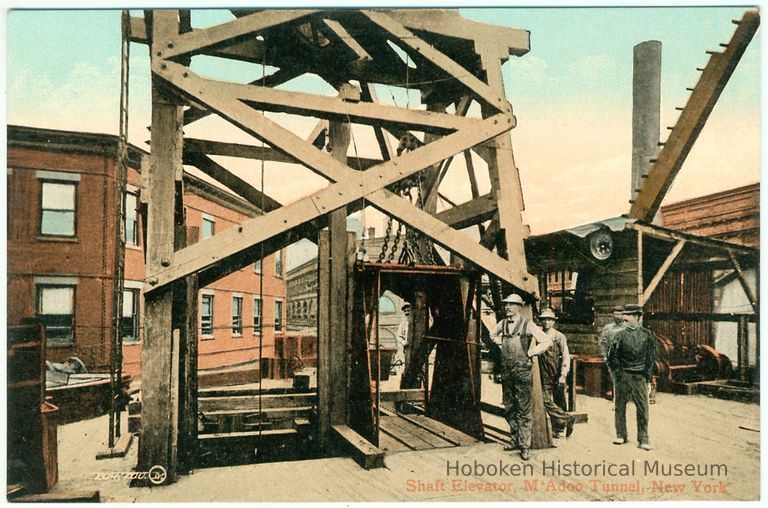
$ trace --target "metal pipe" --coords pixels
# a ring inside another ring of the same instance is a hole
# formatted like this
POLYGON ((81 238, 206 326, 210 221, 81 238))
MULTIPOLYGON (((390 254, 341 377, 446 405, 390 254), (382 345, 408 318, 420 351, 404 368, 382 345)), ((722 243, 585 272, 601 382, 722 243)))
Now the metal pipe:
POLYGON ((651 165, 649 160, 657 156, 660 138, 661 66, 661 58, 662 44, 658 41, 647 41, 636 45, 633 49, 633 99, 632 122, 632 156, 631 199, 635 199, 638 193, 636 189, 642 189, 642 175, 646 175, 651 165))

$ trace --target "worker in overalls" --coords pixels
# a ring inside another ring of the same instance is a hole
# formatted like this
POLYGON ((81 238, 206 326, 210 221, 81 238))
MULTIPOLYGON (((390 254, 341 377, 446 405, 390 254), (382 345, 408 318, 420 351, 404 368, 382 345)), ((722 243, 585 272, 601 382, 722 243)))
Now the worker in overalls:
POLYGON ((532 427, 533 419, 532 405, 533 383, 532 377, 533 357, 541 354, 551 346, 551 340, 536 324, 521 314, 523 300, 518 294, 512 294, 502 300, 506 317, 499 322, 491 336, 491 340, 498 345, 501 351, 501 366, 502 402, 505 409, 507 422, 510 426, 511 442, 505 449, 510 450, 519 449, 522 460, 531 460, 532 427))
POLYGON ((558 438, 564 430, 567 438, 573 433, 574 417, 568 414, 555 403, 555 393, 565 385, 567 376, 570 369, 570 356, 566 337, 562 333, 555 329, 556 315, 551 309, 547 308, 541 312, 539 317, 544 331, 550 338, 553 345, 541 355, 539 363, 544 406, 552 424, 553 437, 558 438))

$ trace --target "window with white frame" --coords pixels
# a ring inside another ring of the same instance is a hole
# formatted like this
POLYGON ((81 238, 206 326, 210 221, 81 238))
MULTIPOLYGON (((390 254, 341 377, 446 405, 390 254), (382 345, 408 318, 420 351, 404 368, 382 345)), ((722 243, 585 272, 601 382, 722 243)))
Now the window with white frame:
POLYGON ((260 298, 254 298, 253 305, 253 328, 254 334, 260 333, 262 324, 262 302, 260 298))
POLYGON ((213 327, 214 305, 214 295, 210 294, 202 294, 201 313, 200 311, 201 319, 201 334, 205 336, 213 336, 214 329, 213 327))
POLYGON ((74 319, 75 297, 75 286, 53 285, 37 285, 37 317, 45 326, 46 341, 48 346, 66 346, 74 343, 74 319))
POLYGON ((202 238, 205 239, 212 237, 215 233, 215 221, 213 217, 206 215, 204 215, 202 219, 202 238))
POLYGON ((137 214, 138 202, 137 195, 133 193, 125 193, 125 236, 126 245, 131 246, 138 246, 139 242, 138 213, 137 214))
POLYGON ((261 274, 262 270, 262 260, 260 259, 254 263, 254 273, 256 273, 261 274))
POLYGON ((140 340, 139 329, 139 307, 140 289, 127 289, 123 291, 123 297, 121 323, 121 333, 123 341, 128 342, 134 342, 140 340))
POLYGON ((63 236, 74 237, 76 230, 76 202, 77 186, 76 182, 41 181, 41 211, 40 234, 48 236, 63 236))
POLYGON ((242 320, 243 300, 242 296, 232 296, 232 335, 242 335, 243 324, 242 320))
POLYGON ((280 300, 275 300, 275 331, 279 331, 282 330, 282 321, 283 321, 282 317, 283 313, 283 302, 280 300))

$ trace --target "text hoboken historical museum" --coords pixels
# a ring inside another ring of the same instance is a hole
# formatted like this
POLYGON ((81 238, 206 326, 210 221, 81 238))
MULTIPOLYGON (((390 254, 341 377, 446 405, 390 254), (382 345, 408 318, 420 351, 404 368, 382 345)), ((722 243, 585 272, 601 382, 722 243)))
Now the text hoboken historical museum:
MULTIPOLYGON (((566 462, 559 460, 543 460, 540 464, 538 474, 557 477, 585 477, 602 476, 615 477, 648 476, 673 477, 725 477, 729 474, 727 464, 707 463, 666 463, 655 460, 631 461, 623 463, 617 463, 604 461, 583 463, 578 461, 566 462)), ((537 473, 533 464, 529 463, 506 462, 502 460, 495 462, 480 462, 476 460, 469 462, 454 460, 446 463, 446 475, 450 477, 473 476, 514 477, 533 476, 537 473)))

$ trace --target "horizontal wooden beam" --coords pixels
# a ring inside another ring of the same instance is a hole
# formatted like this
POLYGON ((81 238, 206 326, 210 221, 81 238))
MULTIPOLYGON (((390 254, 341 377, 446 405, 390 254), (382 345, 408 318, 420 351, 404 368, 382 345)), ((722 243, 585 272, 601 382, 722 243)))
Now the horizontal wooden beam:
POLYGON ((294 22, 317 12, 313 10, 263 10, 225 23, 179 35, 175 38, 167 41, 160 41, 166 48, 157 56, 168 59, 192 53, 200 53, 215 48, 240 43, 244 37, 255 36, 271 28, 287 23, 294 22))
POLYGON ((719 313, 697 313, 691 312, 687 313, 677 312, 651 312, 643 314, 643 321, 675 321, 698 322, 738 322, 742 317, 746 317, 749 322, 756 323, 758 318, 757 314, 741 314, 719 313))
POLYGON ((639 222, 628 222, 626 226, 629 229, 641 231, 651 237, 672 242, 676 242, 680 240, 685 240, 691 245, 717 250, 725 256, 728 251, 732 251, 742 256, 746 256, 750 258, 755 258, 758 254, 758 250, 752 247, 735 244, 715 239, 697 236, 691 234, 644 224, 639 222))
POLYGON ((471 41, 476 44, 487 45, 497 45, 509 54, 517 56, 522 56, 530 51, 530 32, 522 29, 496 26, 467 19, 461 16, 456 10, 436 9, 393 9, 387 11, 387 15, 411 30, 430 33, 440 36, 471 41))
POLYGON ((424 389, 399 389, 401 390, 389 391, 382 391, 380 395, 380 400, 383 402, 401 402, 405 401, 414 402, 424 401, 424 389))
POLYGON ((760 24, 760 17, 757 11, 749 11, 744 14, 724 53, 712 53, 709 61, 692 92, 688 101, 656 160, 651 166, 644 182, 631 207, 629 215, 641 220, 651 221, 658 211, 664 198, 698 137, 716 103, 760 24))
MULTIPOLYGON (((351 122, 372 125, 385 125, 394 129, 411 129, 443 133, 476 126, 479 120, 455 115, 402 108, 366 102, 353 102, 334 97, 323 96, 314 94, 287 91, 257 86, 217 82, 216 86, 225 93, 234 96, 260 110, 317 117, 346 123, 351 122)), ((185 71, 191 75, 192 71, 185 71)))
POLYGON ((313 406, 316 402, 317 394, 309 393, 307 394, 252 395, 208 397, 200 398, 199 400, 200 410, 205 412, 210 411, 223 411, 259 409, 291 408, 313 406))
POLYGON ((385 452, 372 444, 359 434, 346 425, 333 425, 332 427, 337 438, 341 440, 342 445, 359 465, 366 470, 385 467, 384 459, 385 452))
MULTIPOLYGON (((223 142, 193 138, 185 138, 185 148, 210 155, 235 157, 284 163, 301 163, 292 157, 269 147, 223 142)), ((355 169, 367 169, 382 163, 383 160, 355 157, 348 157, 349 165, 355 169)))
POLYGON ((492 218, 497 211, 497 207, 495 197, 490 193, 439 213, 435 217, 456 229, 462 229, 476 225, 492 218))

